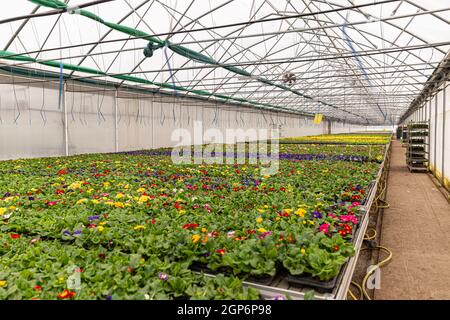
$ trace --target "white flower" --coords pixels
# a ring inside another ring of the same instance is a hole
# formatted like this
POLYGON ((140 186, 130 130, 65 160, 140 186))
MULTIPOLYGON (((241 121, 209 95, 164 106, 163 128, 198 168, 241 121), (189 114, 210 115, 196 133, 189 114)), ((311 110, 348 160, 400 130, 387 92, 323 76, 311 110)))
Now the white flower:
POLYGON ((145 299, 146 300, 150 300, 150 296, 147 294, 144 295, 145 299))

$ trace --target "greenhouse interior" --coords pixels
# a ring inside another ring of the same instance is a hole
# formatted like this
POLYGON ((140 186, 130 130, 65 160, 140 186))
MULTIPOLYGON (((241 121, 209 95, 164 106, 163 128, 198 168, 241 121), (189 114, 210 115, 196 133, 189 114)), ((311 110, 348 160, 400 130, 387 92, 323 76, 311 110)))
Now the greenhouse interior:
POLYGON ((0 300, 259 300, 450 300, 450 185, 450 0, 96 0, 16 0, 1 8, 0 22, 0 300))

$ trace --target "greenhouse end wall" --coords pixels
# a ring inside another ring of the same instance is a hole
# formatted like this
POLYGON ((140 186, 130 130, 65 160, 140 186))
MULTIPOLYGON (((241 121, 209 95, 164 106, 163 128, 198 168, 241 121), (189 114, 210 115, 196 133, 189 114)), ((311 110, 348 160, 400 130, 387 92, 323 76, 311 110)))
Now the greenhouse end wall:
MULTIPOLYGON (((203 132, 213 127, 224 133, 227 129, 256 129, 279 128, 281 137, 313 135, 328 133, 328 124, 326 120, 319 124, 314 124, 313 119, 293 114, 264 111, 240 106, 158 95, 139 95, 125 91, 95 89, 74 85, 66 87, 61 96, 58 86, 28 86, 5 84, 0 84, 0 160, 10 159, 57 156, 91 153, 103 153, 147 149, 174 146, 178 141, 170 139, 175 129, 183 129, 193 135, 195 122, 202 122, 203 132)), ((346 133, 360 131, 366 131, 368 127, 332 122, 331 133, 346 133)))
POLYGON ((438 90, 428 97, 421 107, 408 117, 404 122, 404 125, 412 121, 429 121, 429 130, 430 134, 428 150, 429 154, 429 169, 438 180, 450 191, 450 102, 450 82, 446 82, 440 86, 438 90))

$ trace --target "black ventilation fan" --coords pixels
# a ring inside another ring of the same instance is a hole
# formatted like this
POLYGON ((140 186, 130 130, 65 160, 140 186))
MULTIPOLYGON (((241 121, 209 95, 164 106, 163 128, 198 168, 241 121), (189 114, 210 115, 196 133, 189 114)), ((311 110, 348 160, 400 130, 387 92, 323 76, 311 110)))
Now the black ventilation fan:
POLYGON ((295 84, 297 80, 297 78, 295 74, 291 72, 287 72, 289 73, 285 73, 282 78, 283 83, 287 84, 287 85, 291 86, 295 84))

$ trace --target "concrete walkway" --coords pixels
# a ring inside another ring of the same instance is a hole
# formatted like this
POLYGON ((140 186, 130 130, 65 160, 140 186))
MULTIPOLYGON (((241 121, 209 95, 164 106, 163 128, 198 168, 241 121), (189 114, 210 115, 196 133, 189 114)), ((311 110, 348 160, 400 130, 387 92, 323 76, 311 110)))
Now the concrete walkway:
POLYGON ((425 173, 409 173, 405 163, 405 150, 398 141, 394 141, 393 145, 387 195, 390 208, 385 210, 382 225, 381 244, 393 251, 393 260, 387 265, 381 269, 381 289, 375 291, 375 299, 450 299, 450 205, 425 173))

